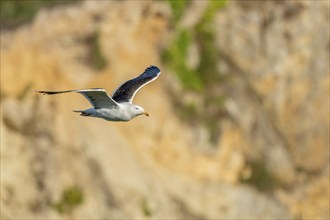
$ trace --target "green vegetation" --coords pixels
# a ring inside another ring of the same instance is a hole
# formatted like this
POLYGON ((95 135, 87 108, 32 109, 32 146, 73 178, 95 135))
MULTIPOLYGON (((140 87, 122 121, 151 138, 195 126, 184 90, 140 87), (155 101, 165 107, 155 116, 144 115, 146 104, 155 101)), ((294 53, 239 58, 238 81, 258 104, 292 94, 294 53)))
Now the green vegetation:
POLYGON ((170 6, 173 13, 174 21, 175 23, 180 19, 183 14, 184 11, 187 6, 188 2, 187 0, 168 0, 168 2, 170 6))
MULTIPOLYGON (((178 108, 178 114, 182 119, 191 123, 198 123, 204 125, 208 130, 210 134, 210 141, 216 143, 219 132, 219 121, 225 114, 223 107, 225 97, 223 93, 211 91, 213 88, 220 87, 225 80, 221 75, 218 69, 219 56, 219 52, 216 46, 216 39, 213 22, 216 12, 220 9, 226 6, 228 1, 209 1, 203 16, 197 24, 193 27, 188 29, 184 28, 178 29, 174 35, 173 39, 167 48, 163 51, 162 60, 168 67, 174 71, 181 83, 185 91, 189 91, 194 93, 202 94, 203 111, 200 111, 198 106, 194 103, 175 103, 178 108), (187 65, 188 50, 193 43, 197 45, 199 61, 196 67, 192 68, 187 65), (205 113, 206 112, 211 112, 211 114, 205 113), (208 111, 210 109, 213 111, 208 111)), ((188 5, 186 1, 168 1, 173 11, 174 21, 178 22, 188 5)), ((179 28, 177 22, 172 26, 179 28)))
POLYGON ((163 52, 162 57, 163 61, 171 68, 175 70, 181 82, 186 89, 191 89, 197 91, 202 90, 202 83, 200 78, 200 74, 195 70, 188 68, 186 64, 186 58, 188 54, 188 48, 192 41, 192 37, 190 33, 186 30, 181 30, 178 34, 169 48, 163 52))
POLYGON ((96 32, 90 36, 86 41, 89 47, 89 54, 87 58, 87 62, 91 65, 90 66, 96 70, 101 70, 107 66, 107 61, 102 52, 100 44, 99 36, 98 32, 96 32))
POLYGON ((84 199, 82 190, 78 187, 77 186, 73 186, 63 191, 60 201, 56 203, 51 205, 54 208, 60 213, 69 213, 75 208, 79 205, 83 203, 84 199))
MULTIPOLYGON (((170 45, 162 54, 162 59, 166 65, 175 71, 184 87, 187 89, 200 92, 206 84, 213 83, 220 75, 217 70, 218 52, 215 46, 215 34, 212 27, 214 16, 217 10, 225 6, 228 1, 210 1, 204 15, 198 24, 191 30, 184 29, 178 31, 170 45), (197 42, 200 53, 200 61, 196 69, 192 69, 187 66, 186 61, 189 46, 191 45, 193 41, 197 42)), ((183 13, 187 5, 187 1, 169 1, 175 18, 174 20, 177 21, 183 13)))
POLYGON ((79 1, 71 0, 1 0, 0 3, 0 21, 1 27, 8 27, 15 26, 28 21, 32 20, 40 8, 44 7, 49 7, 62 4, 74 3, 79 1))
POLYGON ((143 199, 141 203, 141 206, 143 213, 146 217, 150 217, 152 214, 150 207, 148 205, 147 199, 143 199))
POLYGON ((208 84, 214 82, 220 75, 217 69, 218 56, 218 52, 215 45, 215 34, 213 28, 213 21, 216 10, 222 7, 222 4, 217 4, 217 2, 224 3, 221 1, 211 1, 203 17, 197 25, 196 24, 195 30, 196 40, 199 46, 200 51, 201 55, 200 63, 197 69, 198 72, 202 73, 202 79, 204 84, 208 84))
POLYGON ((209 1, 209 4, 202 19, 205 22, 212 22, 214 18, 215 14, 219 9, 223 8, 228 4, 228 0, 218 0, 212 1, 213 0, 209 1))
POLYGON ((267 169, 265 161, 258 159, 260 160, 256 160, 248 162, 248 167, 249 165, 252 171, 252 172, 251 176, 247 179, 241 179, 241 182, 249 184, 254 186, 261 191, 269 191, 273 189, 277 186, 279 185, 279 183, 271 174, 267 169))

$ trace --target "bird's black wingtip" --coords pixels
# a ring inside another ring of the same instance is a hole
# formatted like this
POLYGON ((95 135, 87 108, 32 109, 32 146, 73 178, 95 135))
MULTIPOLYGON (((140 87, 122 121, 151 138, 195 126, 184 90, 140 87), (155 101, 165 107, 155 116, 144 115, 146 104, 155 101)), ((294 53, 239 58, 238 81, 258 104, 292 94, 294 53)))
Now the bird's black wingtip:
POLYGON ((40 93, 44 95, 48 94, 47 93, 46 91, 42 91, 34 90, 35 93, 40 93))
POLYGON ((60 93, 64 93, 62 91, 60 92, 46 91, 36 91, 34 92, 39 93, 45 95, 52 95, 60 93))
POLYGON ((155 65, 151 65, 144 71, 146 72, 154 74, 160 73, 160 69, 156 66, 155 65))

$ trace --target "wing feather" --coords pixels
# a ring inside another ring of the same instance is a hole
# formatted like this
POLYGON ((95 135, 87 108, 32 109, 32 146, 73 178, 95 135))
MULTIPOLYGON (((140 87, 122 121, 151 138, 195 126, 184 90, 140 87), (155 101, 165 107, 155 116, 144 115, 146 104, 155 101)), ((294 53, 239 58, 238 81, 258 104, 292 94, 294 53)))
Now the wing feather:
POLYGON ((124 83, 115 90, 112 96, 112 99, 119 103, 122 102, 129 102, 131 103, 137 91, 144 86, 149 83, 155 80, 160 74, 161 73, 159 68, 155 66, 149 66, 143 73, 137 77, 130 80, 124 83))
POLYGON ((95 88, 91 89, 75 90, 53 91, 36 91, 45 95, 51 95, 63 93, 74 92, 82 94, 94 107, 95 108, 109 108, 114 107, 118 105, 118 103, 111 98, 106 92, 107 91, 101 88, 95 88))

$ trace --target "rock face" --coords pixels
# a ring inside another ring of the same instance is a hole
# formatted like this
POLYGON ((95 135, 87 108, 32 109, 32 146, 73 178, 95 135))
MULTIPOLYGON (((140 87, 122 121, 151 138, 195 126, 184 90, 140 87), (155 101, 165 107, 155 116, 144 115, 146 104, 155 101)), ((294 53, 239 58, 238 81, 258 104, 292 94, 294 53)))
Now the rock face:
MULTIPOLYGON (((223 107, 227 116, 213 119, 221 127, 215 143, 209 143, 207 130, 202 126, 193 126, 176 114, 177 110, 169 89, 184 93, 177 78, 162 62, 160 54, 166 48, 180 26, 190 29, 202 18, 207 6, 204 1, 196 1, 187 6, 178 26, 171 25, 172 9, 165 1, 87 1, 72 5, 41 10, 31 23, 11 31, 1 32, 1 218, 82 218, 89 219, 138 218, 257 219, 272 218, 276 219, 293 218, 311 219, 329 217, 329 19, 329 2, 287 1, 246 2, 232 1, 216 12, 212 25, 218 57, 219 72, 230 79, 219 85, 225 97, 223 107), (137 75, 151 64, 158 65, 163 72, 159 79, 140 90, 134 101, 142 106, 152 115, 148 118, 139 117, 127 123, 113 123, 93 118, 83 118, 74 114, 69 110, 89 108, 89 104, 81 95, 69 94, 49 97, 36 94, 33 90, 57 90, 77 88, 103 87, 110 93, 122 82, 137 75)), ((201 56, 190 57, 196 63, 201 56)), ((199 53, 195 46, 191 53, 199 53)))

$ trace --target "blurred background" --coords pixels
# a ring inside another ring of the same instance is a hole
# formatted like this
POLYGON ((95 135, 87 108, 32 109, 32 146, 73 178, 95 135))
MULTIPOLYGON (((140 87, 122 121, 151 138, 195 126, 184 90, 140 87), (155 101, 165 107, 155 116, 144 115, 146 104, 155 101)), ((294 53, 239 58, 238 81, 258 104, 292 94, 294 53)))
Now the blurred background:
POLYGON ((1 219, 21 218, 86 219, 181 218, 200 219, 329 219, 329 50, 330 46, 329 25, 329 1, 119 1, 1 0, 1 219), (140 90, 133 101, 150 113, 150 117, 138 117, 128 123, 116 123, 94 118, 82 118, 70 110, 89 108, 89 103, 79 94, 44 96, 37 94, 33 90, 56 90, 98 87, 105 88, 110 94, 121 83, 140 74, 151 64, 158 66, 163 72, 157 80, 140 90))

